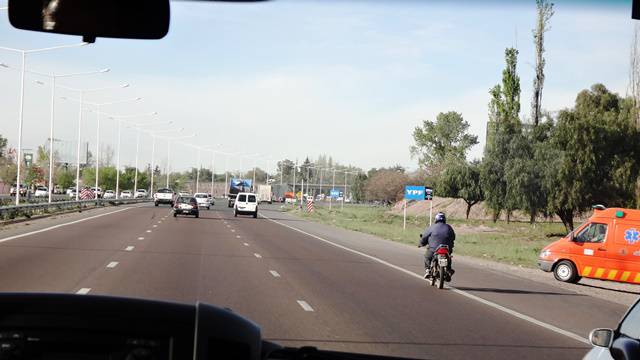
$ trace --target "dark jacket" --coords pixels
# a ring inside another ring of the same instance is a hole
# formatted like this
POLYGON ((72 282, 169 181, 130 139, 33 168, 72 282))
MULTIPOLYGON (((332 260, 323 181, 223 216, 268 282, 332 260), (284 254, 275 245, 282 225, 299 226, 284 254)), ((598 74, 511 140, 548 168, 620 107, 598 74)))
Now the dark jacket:
POLYGON ((455 233, 453 229, 450 225, 443 223, 436 223, 426 229, 422 236, 420 243, 421 246, 425 246, 428 245, 429 249, 435 250, 439 245, 443 244, 449 246, 449 251, 453 252, 454 243, 455 239, 455 233))

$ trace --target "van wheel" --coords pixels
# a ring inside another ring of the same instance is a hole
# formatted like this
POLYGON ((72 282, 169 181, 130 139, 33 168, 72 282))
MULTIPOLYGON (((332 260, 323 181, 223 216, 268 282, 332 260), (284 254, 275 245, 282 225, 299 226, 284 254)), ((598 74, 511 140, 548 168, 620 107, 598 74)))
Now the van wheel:
POLYGON ((555 279, 559 281, 571 283, 575 283, 579 281, 581 277, 578 275, 577 270, 573 262, 566 260, 561 260, 555 267, 553 271, 555 279))
POLYGON ((155 202, 155 207, 158 207, 159 204, 157 203, 159 202, 155 202))
POLYGON ((258 213, 256 210, 253 214, 253 218, 257 218, 258 213))
POLYGON ((234 211, 234 217, 237 217, 238 215, 237 211, 234 211))
POLYGON ((195 218, 199 218, 199 213, 196 213, 195 216, 195 218))
POLYGON ((174 212, 173 215, 175 217, 177 217, 177 213, 174 212))

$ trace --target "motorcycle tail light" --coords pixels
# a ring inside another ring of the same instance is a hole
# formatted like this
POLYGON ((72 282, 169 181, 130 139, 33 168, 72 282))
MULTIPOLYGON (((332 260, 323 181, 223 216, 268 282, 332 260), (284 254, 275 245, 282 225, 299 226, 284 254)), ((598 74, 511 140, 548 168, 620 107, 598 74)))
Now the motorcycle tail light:
POLYGON ((444 248, 440 248, 436 250, 436 254, 441 255, 445 255, 449 253, 448 250, 449 249, 444 248))

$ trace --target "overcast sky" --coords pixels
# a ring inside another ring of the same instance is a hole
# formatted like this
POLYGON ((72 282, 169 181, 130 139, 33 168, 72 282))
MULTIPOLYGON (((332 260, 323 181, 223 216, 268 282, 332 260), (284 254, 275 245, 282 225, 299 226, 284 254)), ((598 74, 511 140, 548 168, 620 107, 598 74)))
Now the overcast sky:
MULTIPOLYGON (((111 68, 108 74, 58 80, 63 85, 88 88, 131 83, 131 88, 87 94, 89 102, 106 102, 143 96, 143 101, 102 107, 112 114, 160 113, 156 121, 174 121, 172 126, 185 128, 182 134, 198 134, 188 141, 198 145, 220 145, 221 150, 272 157, 270 169, 279 158, 301 159, 326 154, 341 162, 367 168, 399 164, 415 169, 418 162, 410 157, 411 132, 423 119, 434 119, 439 112, 460 111, 481 143, 470 152, 469 158, 481 158, 487 117, 488 89, 500 81, 505 47, 516 46, 520 52, 518 67, 522 90, 522 117, 529 117, 534 57, 531 31, 535 21, 535 1, 456 2, 448 1, 317 1, 283 0, 254 4, 171 2, 172 20, 168 37, 158 41, 98 39, 94 45, 27 56, 28 70, 61 73, 111 68)), ((599 81, 618 93, 626 94, 630 43, 634 22, 630 19, 631 1, 557 1, 551 31, 546 34, 546 79, 542 108, 553 111, 572 106, 576 93, 599 81)), ((50 89, 47 79, 28 74, 25 89, 24 148, 35 148, 49 137, 50 89), (45 86, 34 83, 36 79, 47 82, 45 86)), ((20 56, 0 49, 0 63, 8 64, 12 69, 0 68, 0 132, 15 148, 17 140, 20 56)), ((13 30, 3 12, 0 27, 0 46, 28 49, 80 42, 80 38, 13 30)), ((78 103, 57 98, 55 138, 65 140, 71 156, 77 136, 78 103)), ((172 166, 181 169, 196 165, 196 151, 183 145, 172 146, 172 166)), ((123 133, 122 164, 134 164, 135 131, 129 128, 123 133)), ((84 113, 82 140, 96 147, 96 113, 84 113)), ((105 117, 101 123, 100 141, 115 148, 116 124, 105 117)), ((151 137, 141 136, 140 165, 151 162, 151 137)), ((157 141, 156 163, 166 164, 166 141, 157 141)), ((59 88, 58 96, 77 97, 73 92, 59 88)), ((230 168, 240 167, 238 158, 230 158, 230 168)), ((219 156, 217 169, 222 169, 225 157, 219 156)), ((265 167, 269 160, 259 159, 258 166, 265 167)), ((155 120, 151 118, 139 118, 140 123, 155 120)))

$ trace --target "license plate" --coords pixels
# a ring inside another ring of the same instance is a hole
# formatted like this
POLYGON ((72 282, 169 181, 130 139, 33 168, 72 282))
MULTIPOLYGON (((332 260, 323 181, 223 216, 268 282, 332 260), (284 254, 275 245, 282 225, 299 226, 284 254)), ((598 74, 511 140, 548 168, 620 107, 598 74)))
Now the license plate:
POLYGON ((442 267, 446 267, 448 264, 448 259, 444 258, 440 258, 438 261, 440 266, 442 267))

